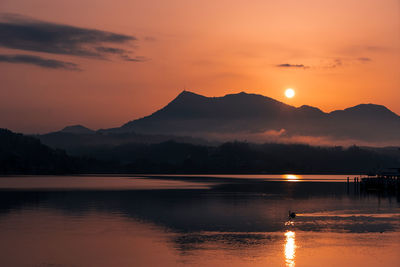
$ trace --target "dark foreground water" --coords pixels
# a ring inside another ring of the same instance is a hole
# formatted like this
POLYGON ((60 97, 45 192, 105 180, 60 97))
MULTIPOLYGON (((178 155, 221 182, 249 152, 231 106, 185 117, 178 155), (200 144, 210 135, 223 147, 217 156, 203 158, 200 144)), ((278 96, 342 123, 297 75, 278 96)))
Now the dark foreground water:
POLYGON ((359 194, 351 185, 348 189, 345 183, 328 181, 320 182, 321 176, 311 176, 307 182, 290 182, 294 179, 261 179, 257 177, 202 177, 198 176, 160 177, 153 176, 145 178, 119 177, 0 177, 0 266, 100 266, 278 266, 400 266, 400 201, 395 197, 359 194), (297 211, 297 217, 292 221, 288 221, 288 210, 297 211))

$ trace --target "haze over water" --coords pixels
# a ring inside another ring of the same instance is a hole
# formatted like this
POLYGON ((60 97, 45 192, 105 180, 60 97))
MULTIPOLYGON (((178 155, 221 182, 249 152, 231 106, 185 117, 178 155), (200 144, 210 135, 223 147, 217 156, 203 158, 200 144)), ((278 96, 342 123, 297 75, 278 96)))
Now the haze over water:
POLYGON ((387 196, 359 194, 342 182, 314 182, 327 177, 321 176, 306 176, 312 181, 300 182, 289 182, 265 180, 250 176, 231 177, 225 174, 224 177, 175 176, 163 177, 5 177, 0 178, 0 251, 3 266, 396 266, 400 259, 398 252, 400 248, 400 204, 398 199, 387 196), (295 220, 288 221, 288 210, 297 212, 295 220))

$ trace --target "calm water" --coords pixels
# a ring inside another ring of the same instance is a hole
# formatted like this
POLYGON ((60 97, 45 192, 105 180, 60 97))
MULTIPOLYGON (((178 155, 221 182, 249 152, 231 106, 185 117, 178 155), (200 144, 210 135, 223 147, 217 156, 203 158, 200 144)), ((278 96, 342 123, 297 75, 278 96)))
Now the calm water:
POLYGON ((326 182, 323 176, 309 176, 309 181, 300 183, 278 180, 247 176, 235 177, 225 176, 155 177, 4 177, 0 179, 0 266, 194 266, 400 266, 400 201, 394 197, 358 194, 344 183, 326 182), (296 211, 298 215, 292 222, 288 221, 288 210, 296 211))
POLYGON ((183 177, 187 178, 188 177, 192 178, 197 177, 204 177, 209 178, 213 177, 217 178, 250 179, 254 179, 268 181, 289 181, 294 182, 292 181, 301 182, 309 181, 322 182, 343 182, 347 181, 347 176, 351 179, 355 177, 361 177, 358 175, 329 175, 323 174, 325 175, 300 174, 302 175, 296 174, 273 174, 275 175, 266 174, 256 175, 252 174, 242 175, 244 174, 238 175, 231 175, 233 174, 222 175, 217 175, 161 175, 163 176, 157 175, 151 175, 158 177, 183 177))

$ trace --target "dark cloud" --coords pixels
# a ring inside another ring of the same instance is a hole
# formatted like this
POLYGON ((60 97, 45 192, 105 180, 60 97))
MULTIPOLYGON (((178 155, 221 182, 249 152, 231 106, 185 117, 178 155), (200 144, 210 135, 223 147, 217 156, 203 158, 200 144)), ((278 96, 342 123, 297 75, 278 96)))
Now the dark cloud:
POLYGON ((96 47, 96 50, 102 53, 107 53, 117 55, 119 55, 121 59, 126 60, 124 61, 143 62, 148 60, 146 57, 140 56, 131 57, 128 55, 129 53, 130 52, 124 49, 110 47, 106 47, 100 46, 102 47, 96 47))
POLYGON ((119 54, 118 55, 129 53, 130 52, 124 49, 111 47, 98 46, 100 47, 96 47, 96 51, 97 51, 101 53, 119 54))
POLYGON ((74 71, 80 70, 76 64, 70 62, 58 61, 60 60, 46 59, 38 56, 28 55, 19 54, 13 55, 5 55, 0 54, 0 62, 27 64, 34 65, 45 68, 57 69, 76 70, 74 71))
POLYGON ((135 48, 132 44, 136 42, 137 38, 133 36, 93 29, 79 27, 42 21, 13 14, 0 14, 0 47, 29 51, 93 58, 100 59, 107 59, 109 56, 116 55, 124 60, 138 62, 145 61, 140 57, 130 57, 131 51, 114 46, 128 45, 132 48, 135 48))
POLYGON ((289 68, 308 68, 308 67, 302 64, 291 64, 286 63, 282 64, 276 65, 276 67, 289 68))
POLYGON ((142 56, 130 57, 126 55, 121 55, 121 58, 125 60, 125 61, 138 62, 144 62, 150 60, 147 58, 142 56))

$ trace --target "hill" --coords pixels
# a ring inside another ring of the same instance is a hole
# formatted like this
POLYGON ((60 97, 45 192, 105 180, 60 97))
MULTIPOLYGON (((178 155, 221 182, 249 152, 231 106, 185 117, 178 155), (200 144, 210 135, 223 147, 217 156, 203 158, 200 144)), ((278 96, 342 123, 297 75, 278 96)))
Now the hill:
POLYGON ((231 94, 221 97, 207 97, 183 90, 174 100, 161 109, 146 117, 131 121, 118 128, 107 129, 98 131, 105 134, 134 132, 140 134, 158 134, 194 136, 209 139, 213 138, 223 141, 237 139, 247 139, 253 141, 257 139, 263 141, 300 140, 296 137, 305 137, 325 139, 333 142, 346 140, 352 143, 400 144, 400 117, 383 106, 372 104, 363 104, 342 110, 326 113, 315 107, 308 106, 294 107, 265 96, 245 93, 231 94))
POLYGON ((64 150, 52 148, 46 145, 42 144, 40 140, 34 137, 12 132, 6 129, 0 129, 0 174, 4 175, 39 174, 69 174, 101 172, 109 170, 115 167, 109 162, 103 162, 93 159, 82 157, 73 157, 68 155, 64 150))
POLYGON ((38 139, 20 134, 14 133, 5 129, 0 129, 0 174, 49 174, 72 173, 78 170, 78 162, 74 159, 68 156, 64 151, 53 149, 42 144, 38 139))
POLYGON ((255 144, 243 142, 229 142, 219 145, 210 145, 194 144, 170 141, 155 143, 127 143, 110 146, 101 145, 83 146, 73 152, 74 156, 67 155, 63 150, 51 148, 43 144, 36 138, 0 129, 0 174, 40 174, 103 173, 232 173, 364 173, 377 171, 386 167, 398 166, 400 162, 400 151, 394 148, 381 149, 375 150, 353 146, 348 148, 336 147, 316 147, 307 145, 291 144, 255 144))

